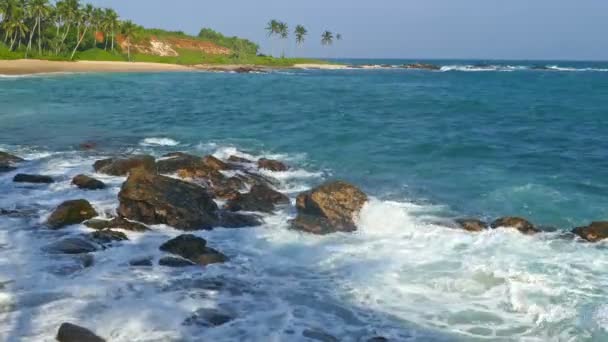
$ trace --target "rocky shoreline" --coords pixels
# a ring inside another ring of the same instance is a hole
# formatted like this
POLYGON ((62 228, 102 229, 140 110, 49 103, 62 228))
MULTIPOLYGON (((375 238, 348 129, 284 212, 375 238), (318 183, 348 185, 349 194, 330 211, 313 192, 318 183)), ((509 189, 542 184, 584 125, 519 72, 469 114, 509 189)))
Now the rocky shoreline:
MULTIPOLYGON (((94 261, 90 253, 100 250, 120 247, 120 242, 128 239, 123 230, 145 234, 154 225, 168 225, 184 233, 157 246, 164 255, 158 262, 158 266, 175 268, 188 267, 204 267, 211 264, 230 262, 230 258, 207 244, 206 240, 188 232, 218 228, 241 228, 261 226, 265 219, 258 213, 270 213, 292 205, 290 198, 275 189, 276 180, 262 171, 286 171, 291 168, 279 160, 265 159, 251 160, 236 156, 220 159, 211 155, 200 156, 179 152, 167 154, 159 158, 148 155, 129 155, 97 160, 91 167, 91 173, 125 178, 118 195, 118 206, 114 212, 102 217, 87 199, 89 193, 105 188, 105 183, 90 174, 80 174, 72 179, 73 186, 81 190, 81 196, 60 203, 45 222, 49 230, 60 230, 72 225, 84 225, 90 229, 90 233, 63 238, 46 246, 45 251, 50 254, 82 255, 84 267, 93 267, 94 261)), ((336 179, 299 194, 295 201, 295 218, 289 222, 290 229, 309 234, 347 233, 356 231, 359 213, 368 201, 368 195, 354 185, 336 179)), ((474 218, 453 218, 451 227, 473 233, 477 233, 494 229, 514 229, 525 235, 542 234, 546 229, 535 225, 524 218, 507 216, 488 222, 474 218)), ((588 226, 574 228, 563 236, 586 242, 597 242, 608 238, 608 222, 591 222, 588 226)), ((62 325, 57 336, 58 341, 100 341, 104 340, 83 328, 67 323, 62 325)), ((28 161, 9 153, 0 151, 0 172, 19 171, 20 166, 28 161)), ((16 174, 14 182, 51 184, 56 180, 47 175, 16 174)), ((134 258, 128 262, 132 267, 153 266, 152 258, 134 258)), ((218 313, 207 319, 225 323, 233 318, 218 313)), ((0 209, 0 215, 20 215, 19 210, 0 209)), ((382 341, 381 336, 369 340, 382 341)))

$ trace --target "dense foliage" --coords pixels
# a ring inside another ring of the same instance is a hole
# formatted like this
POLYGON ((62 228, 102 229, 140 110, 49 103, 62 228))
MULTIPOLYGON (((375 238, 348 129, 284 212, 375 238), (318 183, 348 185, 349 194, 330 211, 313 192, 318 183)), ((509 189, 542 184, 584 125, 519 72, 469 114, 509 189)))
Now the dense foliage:
POLYGON ((259 49, 258 45, 248 40, 237 37, 227 37, 220 33, 209 28, 202 28, 198 36, 201 39, 209 41, 214 43, 220 46, 228 48, 232 50, 235 54, 240 56, 245 55, 256 55, 259 49))

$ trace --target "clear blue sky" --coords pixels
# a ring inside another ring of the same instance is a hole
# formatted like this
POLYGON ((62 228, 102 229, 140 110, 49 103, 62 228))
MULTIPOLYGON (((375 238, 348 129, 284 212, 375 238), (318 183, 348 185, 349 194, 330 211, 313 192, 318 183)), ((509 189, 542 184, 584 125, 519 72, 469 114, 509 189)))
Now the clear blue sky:
POLYGON ((297 54, 315 57, 434 58, 527 59, 579 59, 608 60, 608 0, 310 0, 302 1, 280 0, 224 0, 216 1, 192 0, 88 0, 94 5, 115 8, 123 18, 130 19, 147 27, 156 27, 196 34, 201 27, 210 27, 228 35, 238 35, 259 43, 264 53, 270 51, 270 43, 264 30, 267 20, 274 18, 288 22, 292 28, 297 24, 306 25, 310 34, 304 48, 297 54), (320 45, 320 35, 325 29, 343 34, 344 40, 328 50, 320 45))

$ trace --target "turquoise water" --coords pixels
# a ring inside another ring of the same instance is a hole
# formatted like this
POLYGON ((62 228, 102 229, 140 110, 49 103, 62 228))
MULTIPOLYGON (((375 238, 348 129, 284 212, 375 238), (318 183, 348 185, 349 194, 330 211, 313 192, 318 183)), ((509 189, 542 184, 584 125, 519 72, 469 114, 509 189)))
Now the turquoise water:
MULTIPOLYGON (((260 74, 194 73, 123 74, 68 74, 0 78, 0 147, 29 159, 20 171, 53 175, 59 182, 50 186, 21 186, 11 182, 15 172, 0 174, 0 208, 34 208, 39 215, 33 218, 0 217, 0 337, 10 341, 50 339, 61 321, 72 321, 92 328, 113 341, 312 341, 302 333, 307 329, 322 331, 344 341, 362 341, 379 334, 395 341, 479 340, 494 341, 604 341, 608 339, 608 260, 605 243, 589 244, 561 238, 559 232, 528 236, 502 229, 476 234, 446 228, 446 220, 462 216, 475 216, 490 220, 502 215, 521 215, 540 225, 566 230, 591 221, 608 219, 608 63, 566 62, 429 61, 443 67, 442 71, 385 69, 320 71, 316 70, 289 70, 260 74), (111 186, 107 190, 85 194, 69 185, 72 175, 90 172, 94 160, 120 153, 149 153, 158 156, 170 151, 279 158, 294 166, 290 172, 270 173, 290 197, 327 179, 342 178, 362 187, 372 198, 360 215, 357 233, 316 237, 289 231, 287 222, 295 213, 289 209, 264 217, 266 225, 253 229, 197 232, 232 259, 230 263, 200 270, 134 269, 125 264, 133 257, 150 255, 159 258, 158 245, 180 232, 162 225, 145 234, 127 232, 131 241, 120 247, 96 252, 94 267, 75 271, 73 258, 49 258, 40 248, 53 239, 87 230, 78 225, 59 232, 48 232, 39 226, 55 206, 64 200, 86 196, 100 212, 114 211, 122 178, 96 175, 111 186), (182 321, 202 306, 218 306, 238 315, 233 323, 215 328, 183 326, 182 321), (95 142, 95 151, 80 151, 80 143, 95 142)), ((415 61, 360 61, 356 64, 401 64, 415 61)))

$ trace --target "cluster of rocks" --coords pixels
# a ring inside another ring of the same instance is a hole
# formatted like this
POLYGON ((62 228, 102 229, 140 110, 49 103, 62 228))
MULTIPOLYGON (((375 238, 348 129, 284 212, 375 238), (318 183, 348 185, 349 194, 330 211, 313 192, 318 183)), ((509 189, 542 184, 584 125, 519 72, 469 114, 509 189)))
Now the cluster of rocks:
POLYGON ((351 68, 358 69, 404 69, 421 70, 436 71, 441 70, 440 66, 434 64, 424 63, 414 63, 410 64, 396 65, 384 64, 376 65, 372 64, 356 65, 351 66, 351 68))

